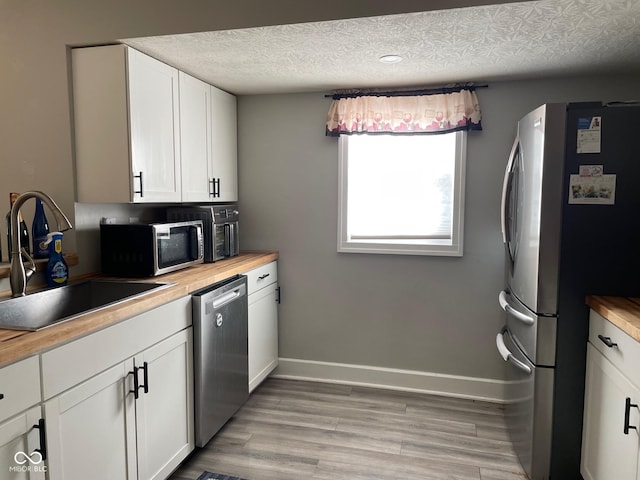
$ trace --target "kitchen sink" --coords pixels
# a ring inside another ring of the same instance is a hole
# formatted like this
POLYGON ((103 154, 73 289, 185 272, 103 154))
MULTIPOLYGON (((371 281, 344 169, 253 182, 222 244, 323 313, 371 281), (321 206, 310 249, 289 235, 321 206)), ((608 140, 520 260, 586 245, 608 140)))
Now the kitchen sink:
POLYGON ((0 302, 0 328, 35 331, 61 322, 70 320, 84 314, 97 311, 103 308, 140 297, 144 295, 172 285, 171 283, 101 280, 88 280, 58 288, 34 292, 22 297, 13 298, 0 302))

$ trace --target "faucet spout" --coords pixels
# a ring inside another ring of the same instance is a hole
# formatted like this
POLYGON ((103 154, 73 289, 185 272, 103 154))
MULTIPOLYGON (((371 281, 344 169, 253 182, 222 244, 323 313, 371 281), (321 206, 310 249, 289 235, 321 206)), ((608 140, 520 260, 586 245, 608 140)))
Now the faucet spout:
POLYGON ((28 191, 19 196, 12 207, 10 215, 10 229, 12 233, 10 252, 10 284, 13 298, 26 295, 26 287, 28 281, 35 271, 35 266, 33 261, 20 244, 20 235, 18 217, 18 213, 22 205, 30 198, 39 198, 53 212, 57 225, 57 230, 62 232, 73 228, 71 223, 66 216, 50 196, 43 192, 39 191, 28 191), (24 255, 31 265, 26 270, 23 259, 24 255))

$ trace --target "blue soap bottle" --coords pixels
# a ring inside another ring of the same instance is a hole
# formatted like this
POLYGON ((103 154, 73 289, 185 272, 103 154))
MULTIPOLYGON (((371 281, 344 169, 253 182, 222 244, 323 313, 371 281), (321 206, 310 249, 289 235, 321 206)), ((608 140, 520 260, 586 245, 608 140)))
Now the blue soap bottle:
POLYGON ((52 232, 47 235, 47 239, 45 243, 48 247, 49 253, 49 257, 46 270, 46 281, 48 286, 53 287, 57 287, 66 285, 68 281, 68 267, 62 255, 62 240, 63 234, 60 232, 52 232))

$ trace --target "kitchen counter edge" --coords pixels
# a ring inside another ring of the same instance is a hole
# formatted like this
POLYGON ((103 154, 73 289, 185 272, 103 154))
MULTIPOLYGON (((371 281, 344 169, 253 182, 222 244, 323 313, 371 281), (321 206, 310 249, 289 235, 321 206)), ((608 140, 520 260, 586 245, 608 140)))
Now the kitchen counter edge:
POLYGON ((640 298, 630 297, 598 296, 587 296, 586 303, 589 307, 637 341, 640 342, 640 298))
POLYGON ((243 251, 237 256, 216 262, 199 265, 160 276, 146 279, 124 279, 172 283, 172 285, 139 298, 117 304, 34 332, 0 329, 0 368, 32 355, 38 354, 145 312, 182 297, 202 288, 277 260, 280 255, 275 251, 243 251))

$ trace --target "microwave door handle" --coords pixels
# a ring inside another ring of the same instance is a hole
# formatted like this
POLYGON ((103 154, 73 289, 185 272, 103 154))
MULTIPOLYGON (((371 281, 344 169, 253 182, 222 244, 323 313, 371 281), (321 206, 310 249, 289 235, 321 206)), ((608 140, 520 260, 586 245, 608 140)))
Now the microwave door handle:
POLYGON ((528 375, 531 375, 532 371, 531 367, 527 365, 513 356, 512 352, 507 348, 504 342, 504 333, 508 330, 504 326, 501 331, 496 336, 496 345, 499 353, 504 360, 510 363, 528 375))
POLYGON ((198 241, 198 259, 204 259, 205 252, 204 239, 204 230, 203 226, 196 226, 198 241))
POLYGON ((202 237, 202 230, 200 226, 194 226, 190 228, 190 233, 191 237, 190 240, 191 248, 190 255, 192 260, 197 260, 203 256, 203 245, 200 240, 202 237))
POLYGON ((511 233, 507 225, 507 220, 511 213, 511 206, 509 202, 510 193, 513 186, 514 169, 516 165, 515 160, 517 154, 519 150, 519 136, 516 137, 510 153, 509 158, 504 177, 501 202, 501 226, 503 241, 507 250, 510 261, 513 265, 514 259, 511 248, 511 233))

